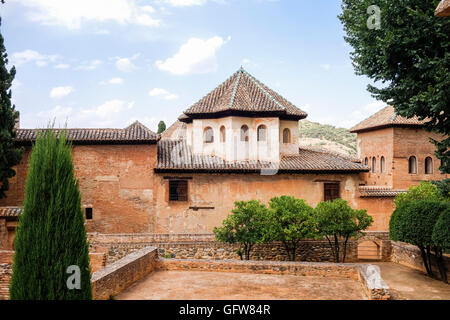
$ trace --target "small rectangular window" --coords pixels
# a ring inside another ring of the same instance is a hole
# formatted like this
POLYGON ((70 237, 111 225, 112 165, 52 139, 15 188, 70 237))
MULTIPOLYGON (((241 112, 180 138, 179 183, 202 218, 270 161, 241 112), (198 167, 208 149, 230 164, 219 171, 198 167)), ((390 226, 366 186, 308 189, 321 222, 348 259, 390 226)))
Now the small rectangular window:
POLYGON ((332 201, 336 199, 340 198, 340 186, 339 182, 335 183, 324 183, 324 201, 332 201))
POLYGON ((169 201, 188 201, 188 192, 187 194, 188 188, 188 181, 186 180, 169 180, 169 201))
POLYGON ((85 208, 85 214, 86 220, 91 220, 93 216, 93 209, 91 208, 85 208))

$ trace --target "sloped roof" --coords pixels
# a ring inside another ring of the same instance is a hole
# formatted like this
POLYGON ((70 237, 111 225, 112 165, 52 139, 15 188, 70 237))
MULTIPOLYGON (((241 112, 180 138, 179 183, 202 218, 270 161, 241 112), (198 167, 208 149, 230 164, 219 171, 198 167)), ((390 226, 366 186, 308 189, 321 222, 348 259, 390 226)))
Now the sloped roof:
POLYGON ((387 106, 381 110, 371 116, 350 129, 350 132, 355 133, 365 131, 373 130, 387 127, 398 126, 421 126, 427 121, 420 120, 416 117, 410 118, 406 118, 401 116, 396 113, 393 106, 387 106))
POLYGON ((439 4, 437 8, 436 7, 435 15, 439 17, 449 17, 450 15, 450 0, 442 0, 439 4))
POLYGON ((184 137, 186 130, 186 124, 178 120, 175 122, 161 134, 161 138, 164 139, 181 139, 184 137))
POLYGON ((399 189, 392 189, 391 187, 371 186, 360 186, 359 189, 359 193, 361 197, 396 197, 398 194, 407 192, 407 190, 399 189))
POLYGON ((0 207, 0 217, 17 217, 22 214, 23 210, 23 207, 15 207, 10 206, 6 207, 0 207))
POLYGON ((158 143, 158 161, 154 171, 159 172, 219 172, 258 173, 264 170, 269 170, 278 169, 279 173, 288 172, 297 172, 301 173, 316 172, 360 172, 369 171, 369 167, 333 154, 303 149, 299 148, 299 155, 283 156, 278 166, 274 163, 261 161, 226 161, 220 157, 205 155, 194 155, 189 147, 184 140, 160 140, 158 143))
MULTIPOLYGON (((76 144, 90 144, 123 143, 156 143, 160 137, 141 123, 137 121, 123 129, 81 129, 77 128, 59 129, 50 129, 58 135, 63 131, 67 131, 67 139, 76 144)), ((27 143, 34 142, 39 132, 45 131, 47 129, 17 129, 16 142, 23 143, 27 143)))
POLYGON ((307 117, 307 113, 304 112, 280 95, 266 86, 255 78, 242 68, 241 68, 230 77, 211 92, 184 112, 184 114, 178 120, 187 122, 195 118, 203 117, 220 116, 226 114, 247 114, 255 115, 261 113, 286 118, 299 120, 307 117))

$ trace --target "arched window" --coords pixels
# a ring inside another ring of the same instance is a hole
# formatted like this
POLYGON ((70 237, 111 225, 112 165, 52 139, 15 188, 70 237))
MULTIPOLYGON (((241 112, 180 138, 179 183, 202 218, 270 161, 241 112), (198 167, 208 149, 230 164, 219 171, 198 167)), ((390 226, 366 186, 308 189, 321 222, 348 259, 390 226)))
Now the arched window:
POLYGON ((365 166, 368 166, 369 164, 368 156, 367 158, 366 156, 364 162, 365 166))
POLYGON ((210 127, 208 127, 204 129, 204 143, 213 143, 214 141, 214 133, 212 128, 210 127))
POLYGON ((226 130, 224 126, 221 126, 220 131, 220 142, 226 142, 226 130))
POLYGON ((291 133, 289 129, 287 128, 286 127, 283 131, 283 143, 291 143, 291 133))
POLYGON ((240 140, 244 142, 248 142, 249 140, 249 129, 247 125, 243 125, 241 128, 240 133, 240 140))
POLYGON ((411 156, 409 159, 408 164, 408 170, 409 174, 416 174, 417 172, 417 160, 415 156, 411 156))
POLYGON ((380 169, 381 173, 385 173, 385 159, 383 155, 380 160, 380 169))
POLYGON ((425 160, 425 174, 433 174, 433 161, 431 157, 427 157, 425 160))
POLYGON ((372 157, 372 173, 376 173, 376 168, 377 164, 376 157, 372 157))
POLYGON ((260 125, 257 130, 257 141, 266 141, 267 139, 267 129, 265 125, 260 125))

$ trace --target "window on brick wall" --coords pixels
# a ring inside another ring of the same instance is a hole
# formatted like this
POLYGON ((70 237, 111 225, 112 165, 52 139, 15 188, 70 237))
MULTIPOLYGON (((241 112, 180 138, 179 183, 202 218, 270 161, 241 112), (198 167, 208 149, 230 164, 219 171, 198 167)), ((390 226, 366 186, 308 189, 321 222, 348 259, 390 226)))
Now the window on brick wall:
POLYGON ((383 155, 380 159, 380 171, 381 173, 385 173, 385 158, 383 155))
POLYGON ((340 198, 340 183, 338 182, 334 182, 330 183, 324 183, 324 201, 332 201, 336 199, 340 198))
POLYGON ((85 208, 85 216, 86 220, 92 220, 93 218, 93 209, 89 207, 87 208, 85 208))
POLYGON ((431 157, 427 157, 425 160, 425 174, 433 174, 433 161, 431 157))
POLYGON ((377 169, 376 171, 377 167, 377 161, 375 157, 373 157, 372 160, 372 173, 376 173, 377 169))
POLYGON ((169 180, 169 201, 188 201, 188 181, 186 180, 169 180))
POLYGON ((415 156, 411 156, 409 159, 408 164, 408 170, 409 174, 417 174, 417 160, 415 156))

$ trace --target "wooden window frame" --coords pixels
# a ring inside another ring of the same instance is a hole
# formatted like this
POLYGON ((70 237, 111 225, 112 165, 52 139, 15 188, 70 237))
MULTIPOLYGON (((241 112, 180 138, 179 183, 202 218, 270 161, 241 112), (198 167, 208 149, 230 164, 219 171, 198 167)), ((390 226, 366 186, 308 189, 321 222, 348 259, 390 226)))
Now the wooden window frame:
POLYGON ((168 202, 188 202, 189 200, 188 193, 189 189, 189 185, 188 180, 190 179, 169 179, 168 182, 168 202), (185 191, 184 194, 179 194, 181 193, 179 189, 175 191, 174 192, 173 188, 180 188, 180 184, 184 184, 185 191))
POLYGON ((333 200, 341 198, 340 182, 325 182, 323 188, 324 186, 324 201, 333 201, 333 200), (334 195, 333 193, 334 191, 334 195))

